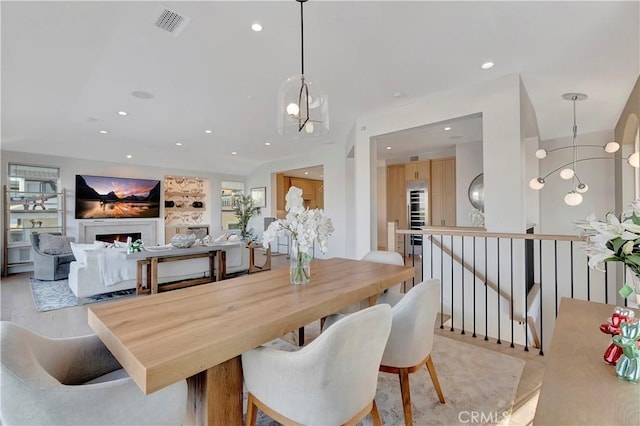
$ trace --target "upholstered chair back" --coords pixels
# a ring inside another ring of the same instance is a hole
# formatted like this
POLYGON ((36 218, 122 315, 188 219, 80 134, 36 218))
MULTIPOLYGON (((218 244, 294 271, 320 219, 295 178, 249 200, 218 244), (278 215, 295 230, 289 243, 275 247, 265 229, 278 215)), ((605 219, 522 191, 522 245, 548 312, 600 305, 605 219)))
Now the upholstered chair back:
POLYGON ((393 318, 391 331, 381 363, 383 365, 402 368, 415 366, 424 360, 431 352, 433 345, 434 328, 440 300, 440 281, 436 279, 423 281, 414 287, 393 306, 392 312, 393 318))
MULTIPOLYGON (((402 256, 398 253, 394 251, 369 251, 361 260, 379 263, 397 265, 404 266, 404 260, 402 256)), ((394 293, 401 293, 401 283, 397 284, 387 290, 394 293)))
POLYGON ((93 335, 77 337, 52 339, 38 335, 12 322, 2 321, 0 327, 1 363, 0 381, 1 385, 0 418, 1 425, 118 425, 125 424, 148 425, 177 425, 183 422, 186 411, 187 388, 185 380, 149 395, 143 393, 121 367, 97 336, 93 335))
POLYGON ((264 347, 257 348, 242 355, 245 382, 248 390, 266 406, 295 422, 307 425, 339 425, 352 418, 375 399, 379 365, 391 326, 391 308, 387 305, 378 305, 350 315, 338 321, 307 346, 295 352, 287 352, 264 347))

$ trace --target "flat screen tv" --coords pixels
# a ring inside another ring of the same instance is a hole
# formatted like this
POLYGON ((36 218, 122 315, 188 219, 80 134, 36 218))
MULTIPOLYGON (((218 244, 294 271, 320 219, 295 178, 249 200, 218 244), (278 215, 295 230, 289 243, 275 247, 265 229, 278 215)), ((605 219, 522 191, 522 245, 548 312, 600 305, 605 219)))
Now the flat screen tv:
POLYGON ((160 180, 138 179, 81 175, 76 175, 76 192, 75 219, 137 218, 157 218, 160 214, 160 180))

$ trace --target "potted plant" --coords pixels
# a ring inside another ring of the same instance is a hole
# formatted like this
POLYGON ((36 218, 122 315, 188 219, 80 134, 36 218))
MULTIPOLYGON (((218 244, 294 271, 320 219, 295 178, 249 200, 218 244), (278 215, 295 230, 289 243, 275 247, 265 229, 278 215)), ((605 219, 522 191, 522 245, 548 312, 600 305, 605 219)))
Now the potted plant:
POLYGON ((252 216, 261 214, 261 208, 253 205, 253 198, 249 195, 242 194, 235 198, 233 205, 234 212, 237 218, 242 239, 246 239, 251 236, 247 229, 248 224, 252 216))

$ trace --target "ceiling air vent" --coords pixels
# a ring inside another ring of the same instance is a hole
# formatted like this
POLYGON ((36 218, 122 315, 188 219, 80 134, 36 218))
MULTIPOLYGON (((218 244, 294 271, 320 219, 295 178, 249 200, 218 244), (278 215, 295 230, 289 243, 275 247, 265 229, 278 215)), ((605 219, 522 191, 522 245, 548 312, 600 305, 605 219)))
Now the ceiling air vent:
POLYGON ((165 8, 161 8, 160 13, 155 22, 155 26, 159 28, 164 31, 171 33, 175 37, 179 35, 190 21, 190 18, 179 14, 171 10, 165 8))
POLYGON ((419 159, 419 157, 417 156, 412 156, 408 159, 411 161, 418 161, 419 159))

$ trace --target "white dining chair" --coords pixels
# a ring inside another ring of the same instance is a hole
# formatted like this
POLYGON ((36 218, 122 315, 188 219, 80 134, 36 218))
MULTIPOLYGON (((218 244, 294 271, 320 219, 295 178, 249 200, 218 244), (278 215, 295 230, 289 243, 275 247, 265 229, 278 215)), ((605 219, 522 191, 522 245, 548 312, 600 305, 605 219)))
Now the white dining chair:
POLYGON ((186 414, 187 396, 187 385, 185 379, 148 395, 141 391, 96 335, 51 339, 34 333, 12 322, 2 321, 0 325, 1 363, 1 388, 0 421, 3 425, 182 425, 186 414))
MULTIPOLYGON (((375 250, 367 253, 361 260, 371 262, 403 266, 404 265, 404 261, 401 255, 394 251, 381 251, 375 250)), ((369 301, 368 299, 360 301, 338 311, 337 314, 350 314, 365 308, 369 307, 369 301)), ((402 283, 399 283, 385 290, 385 294, 390 292, 394 293, 401 294, 402 283)), ((325 319, 321 319, 321 329, 323 326, 325 319)))
MULTIPOLYGON (((408 375, 418 371, 426 365, 440 402, 445 404, 445 400, 430 353, 433 347, 433 340, 435 323, 437 316, 440 297, 440 280, 432 279, 420 283, 404 295, 393 292, 384 293, 379 296, 377 305, 388 305, 392 307, 392 327, 379 369, 382 372, 398 374, 400 383, 405 421, 405 425, 412 425, 411 401, 408 375)), ((333 325, 346 316, 342 314, 328 316, 323 326, 323 332, 330 330, 333 325)))
POLYGON ((391 327, 391 308, 386 305, 378 305, 348 316, 337 322, 327 331, 299 351, 289 352, 262 346, 242 354, 243 373, 248 394, 247 425, 255 425, 258 409, 282 424, 324 425, 353 425, 371 412, 374 425, 382 425, 374 400, 376 392, 379 365, 391 327))
MULTIPOLYGON (((402 256, 398 252, 392 251, 379 251, 378 250, 369 252, 360 260, 379 263, 397 265, 404 266, 404 260, 402 256)), ((401 293, 401 289, 402 283, 398 283, 398 284, 392 287, 385 293, 392 292, 397 293, 401 293)))
POLYGON ((399 375, 405 421, 405 425, 412 425, 411 401, 408 375, 418 371, 425 365, 429 373, 440 403, 445 403, 445 399, 441 388, 431 356, 431 352, 433 347, 435 322, 437 317, 440 298, 440 280, 432 279, 420 283, 407 292, 404 296, 394 293, 385 293, 380 296, 377 303, 392 305, 392 328, 381 362, 380 371, 399 375))

